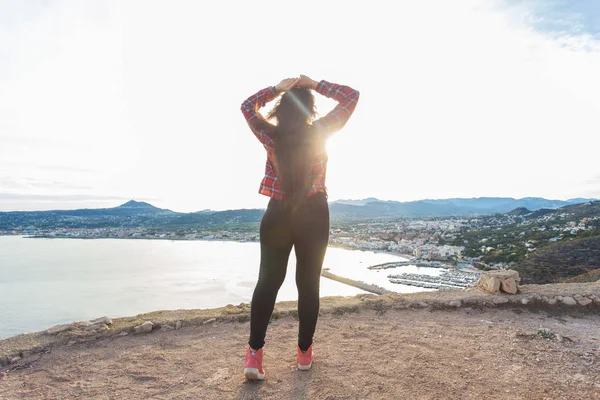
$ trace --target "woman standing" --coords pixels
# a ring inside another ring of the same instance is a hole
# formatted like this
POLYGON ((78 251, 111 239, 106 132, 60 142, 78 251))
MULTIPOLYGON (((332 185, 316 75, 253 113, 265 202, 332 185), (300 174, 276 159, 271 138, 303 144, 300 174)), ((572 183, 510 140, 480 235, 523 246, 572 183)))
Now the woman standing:
POLYGON ((319 311, 319 291, 320 275, 329 237, 329 212, 325 182, 327 159, 325 144, 330 135, 343 127, 353 113, 359 98, 359 92, 351 88, 322 80, 317 82, 301 74, 300 78, 285 79, 275 86, 263 89, 242 103, 241 110, 251 129, 267 151, 266 171, 258 192, 271 198, 260 225, 261 260, 258 281, 252 298, 249 347, 247 349, 244 373, 247 379, 264 379, 265 373, 262 367, 264 340, 279 289, 284 280, 290 253, 293 246, 297 259, 296 276, 298 299, 299 332, 298 339, 298 368, 305 371, 311 368, 314 355, 312 343, 319 311), (337 106, 323 118, 313 121, 316 113, 312 90, 338 102, 337 106), (281 98, 265 120, 257 110, 282 93, 281 98), (272 118, 277 125, 269 123, 272 118))

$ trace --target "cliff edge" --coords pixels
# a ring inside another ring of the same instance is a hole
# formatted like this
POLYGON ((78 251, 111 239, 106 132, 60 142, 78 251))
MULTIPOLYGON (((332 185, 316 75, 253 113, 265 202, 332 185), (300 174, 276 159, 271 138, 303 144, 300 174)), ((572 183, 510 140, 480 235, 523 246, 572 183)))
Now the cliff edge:
POLYGON ((159 311, 127 318, 102 318, 51 328, 43 332, 17 336, 0 342, 0 399, 84 398, 231 399, 364 399, 429 398, 468 399, 559 398, 563 399, 600 398, 600 283, 581 284, 523 285, 517 295, 490 295, 477 289, 417 293, 324 298, 315 340, 316 357, 313 369, 309 373, 295 369, 295 341, 297 333, 295 302, 278 303, 269 329, 265 351, 266 382, 246 383, 241 373, 249 327, 249 306, 245 304, 210 310, 159 311))

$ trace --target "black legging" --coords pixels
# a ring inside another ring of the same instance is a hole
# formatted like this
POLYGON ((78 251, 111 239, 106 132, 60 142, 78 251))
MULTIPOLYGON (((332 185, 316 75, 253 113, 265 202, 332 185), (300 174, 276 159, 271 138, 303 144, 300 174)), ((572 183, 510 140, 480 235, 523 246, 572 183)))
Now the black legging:
POLYGON ((296 272, 296 283, 298 291, 298 305, 299 327, 298 345, 305 352, 312 343, 319 311, 319 291, 320 275, 329 237, 329 211, 326 194, 317 192, 296 206, 272 199, 261 222, 260 230, 261 258, 258 282, 252 297, 249 347, 256 350, 263 347, 268 324, 273 311, 278 291, 285 278, 289 256, 293 245, 297 259, 296 272))

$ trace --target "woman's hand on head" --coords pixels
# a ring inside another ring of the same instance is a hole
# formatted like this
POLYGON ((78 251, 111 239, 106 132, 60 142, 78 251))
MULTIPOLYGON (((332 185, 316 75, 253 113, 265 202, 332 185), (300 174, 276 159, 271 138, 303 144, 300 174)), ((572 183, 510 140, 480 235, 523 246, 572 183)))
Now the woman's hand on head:
POLYGON ((318 84, 318 82, 312 79, 305 75, 300 75, 300 78, 298 83, 297 84, 298 87, 311 89, 315 90, 318 84))
POLYGON ((283 79, 280 83, 275 86, 276 91, 279 92, 284 92, 296 86, 300 80, 300 78, 285 78, 287 79, 283 79))

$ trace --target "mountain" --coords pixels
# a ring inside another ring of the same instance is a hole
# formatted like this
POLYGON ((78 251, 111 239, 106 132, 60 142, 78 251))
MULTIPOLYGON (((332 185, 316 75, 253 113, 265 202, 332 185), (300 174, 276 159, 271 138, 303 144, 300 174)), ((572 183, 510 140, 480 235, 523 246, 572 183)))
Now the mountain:
POLYGON ((38 211, 24 211, 0 212, 0 230, 8 230, 30 228, 44 229, 65 228, 90 228, 147 226, 153 224, 161 224, 173 218, 179 214, 170 210, 158 208, 148 203, 131 200, 119 206, 111 208, 64 210, 38 211))
MULTIPOLYGON (((194 225, 201 226, 255 223, 260 222, 264 209, 244 209, 221 211, 204 210, 193 213, 180 213, 156 207, 148 203, 131 200, 119 206, 111 208, 21 212, 0 212, 0 230, 46 229, 67 228, 87 228, 169 226, 169 227, 194 225)), ((573 199, 568 201, 550 200, 539 198, 527 198, 521 199, 484 197, 467 199, 458 198, 434 200, 429 199, 409 202, 383 201, 373 198, 358 200, 342 200, 330 203, 331 219, 402 218, 436 216, 461 216, 516 212, 524 213, 525 218, 534 218, 551 212, 558 207, 568 207, 569 212, 578 213, 580 207, 582 215, 589 213, 588 205, 599 207, 600 202, 591 202, 587 199, 573 199), (580 204, 570 204, 578 201, 586 201, 580 204)))
POLYGON ((368 203, 377 202, 381 202, 383 201, 373 197, 370 197, 365 199, 359 200, 352 200, 350 199, 346 200, 344 199, 335 201, 330 203, 331 204, 345 204, 349 205, 362 206, 367 204, 368 203))
POLYGON ((252 223, 260 222, 265 211, 260 209, 240 209, 238 210, 216 211, 191 213, 187 214, 180 214, 170 222, 170 225, 176 226, 185 225, 220 225, 229 224, 252 223))
POLYGON ((573 199, 566 201, 529 197, 520 199, 493 197, 481 197, 479 198, 466 198, 432 199, 405 202, 373 200, 369 199, 354 201, 345 200, 331 203, 330 208, 332 217, 348 218, 355 217, 400 217, 433 216, 467 215, 498 213, 506 213, 519 208, 523 208, 534 211, 544 208, 553 209, 578 203, 590 202, 590 199, 573 199))
POLYGON ((571 218, 578 218, 596 215, 600 215, 600 201, 587 201, 580 204, 573 204, 562 207, 558 209, 540 209, 526 215, 524 219, 535 219, 542 216, 553 214, 557 214, 564 213, 569 214, 571 218))
POLYGON ((597 200, 599 199, 591 198, 575 198, 566 200, 568 203, 573 204, 577 204, 581 203, 592 202, 597 200))
POLYGON ((119 209, 124 210, 124 209, 131 210, 137 212, 142 212, 152 213, 166 211, 171 211, 158 208, 150 204, 145 202, 141 202, 133 200, 131 200, 123 204, 112 209, 119 209))
POLYGON ((507 213, 507 215, 516 216, 520 216, 529 214, 532 212, 528 209, 523 207, 519 207, 507 213))

